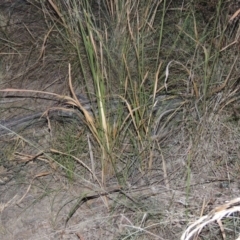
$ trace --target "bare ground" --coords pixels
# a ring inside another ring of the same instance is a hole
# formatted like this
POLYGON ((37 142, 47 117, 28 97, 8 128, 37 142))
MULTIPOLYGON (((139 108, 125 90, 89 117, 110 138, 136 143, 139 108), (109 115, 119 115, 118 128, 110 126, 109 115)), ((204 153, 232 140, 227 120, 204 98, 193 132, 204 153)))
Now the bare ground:
MULTIPOLYGON (((163 159, 156 152, 154 168, 150 176, 134 176, 128 187, 119 192, 110 192, 119 189, 119 185, 110 178, 106 190, 109 194, 105 197, 98 196, 95 185, 88 184, 92 181, 87 173, 83 171, 82 166, 77 165, 75 170, 76 174, 74 181, 69 181, 65 174, 60 168, 52 166, 51 162, 42 155, 30 161, 24 154, 32 156, 37 152, 19 139, 17 148, 21 149, 21 155, 16 153, 12 159, 2 156, 1 160, 6 159, 2 163, 0 177, 1 175, 1 239, 121 239, 132 234, 138 235, 137 239, 178 239, 189 221, 197 218, 201 213, 207 214, 215 207, 231 199, 239 196, 240 187, 239 182, 239 132, 234 130, 232 125, 224 123, 224 119, 219 119, 218 115, 211 120, 209 128, 205 127, 198 139, 193 155, 189 150, 190 145, 194 145, 194 139, 190 141, 188 136, 184 135, 180 132, 176 137, 174 142, 170 142, 163 154, 168 176, 168 185, 164 179, 162 167, 163 159), (80 202, 76 211, 65 226, 65 223, 78 200, 80 202), (191 161, 191 166, 188 172, 187 160, 191 161)), ((47 129, 41 137, 45 137, 47 129)), ((217 230, 215 234, 219 234, 217 230)))

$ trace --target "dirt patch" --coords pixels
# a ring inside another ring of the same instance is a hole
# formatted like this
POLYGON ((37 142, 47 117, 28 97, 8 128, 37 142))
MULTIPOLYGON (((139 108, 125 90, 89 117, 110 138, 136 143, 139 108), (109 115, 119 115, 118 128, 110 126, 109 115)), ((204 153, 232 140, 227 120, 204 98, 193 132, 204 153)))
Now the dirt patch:
MULTIPOLYGON (((239 195, 240 187, 238 182, 239 156, 239 132, 229 132, 230 125, 223 124, 217 116, 214 125, 212 120, 210 129, 204 128, 208 133, 199 138, 197 149, 194 156, 186 154, 191 143, 186 135, 178 134, 175 139, 163 153, 165 160, 156 152, 152 173, 144 177, 135 174, 127 187, 122 189, 122 193, 117 191, 109 193, 114 189, 119 190, 119 184, 110 179, 106 190, 109 194, 105 196, 97 196, 101 191, 96 184, 91 184, 92 180, 78 163, 75 167, 75 180, 70 182, 66 172, 57 167, 55 171, 48 159, 38 157, 34 160, 22 164, 23 156, 15 156, 11 166, 6 158, 8 166, 1 168, 1 239, 110 239, 123 238, 132 234, 137 235, 139 239, 154 239, 160 238, 169 239, 179 237, 187 224, 187 218, 194 219, 202 211, 206 214, 218 205, 239 195), (165 161, 168 177, 169 188, 166 187, 166 181, 162 167, 163 161, 165 161), (65 226, 66 221, 78 202, 76 210, 65 226), (230 141, 236 148, 229 148, 230 141), (224 139, 220 137, 216 134, 224 134, 224 139), (222 139, 220 148, 218 139, 222 139), (202 161, 195 161, 195 159, 202 159, 202 161)), ((25 147, 22 152, 30 153, 29 145, 25 147)))

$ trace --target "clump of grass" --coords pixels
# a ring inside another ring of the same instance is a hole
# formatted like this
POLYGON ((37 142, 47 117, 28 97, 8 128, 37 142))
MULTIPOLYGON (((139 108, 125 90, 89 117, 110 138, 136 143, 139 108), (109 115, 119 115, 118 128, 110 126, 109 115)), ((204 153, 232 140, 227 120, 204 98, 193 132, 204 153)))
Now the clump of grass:
MULTIPOLYGON (((153 31, 151 27, 154 23, 159 3, 145 5, 144 0, 138 3, 122 2, 109 3, 108 0, 101 5, 96 4, 97 11, 93 9, 94 4, 87 1, 58 4, 49 1, 50 5, 54 11, 52 12, 44 5, 42 5, 43 12, 49 14, 53 21, 60 21, 58 28, 62 39, 68 41, 72 49, 76 54, 76 61, 73 65, 73 69, 81 74, 82 82, 78 83, 85 86, 85 90, 90 99, 96 99, 96 105, 93 104, 94 121, 86 121, 95 139, 98 143, 101 150, 102 174, 102 181, 105 182, 106 175, 118 174, 118 160, 115 155, 116 149, 121 149, 121 146, 115 144, 126 144, 127 139, 132 139, 133 145, 132 149, 136 154, 140 153, 141 163, 147 157, 146 148, 149 148, 149 138, 151 130, 151 111, 149 111, 149 102, 153 104, 155 100, 161 66, 161 62, 157 59, 153 67, 150 63, 153 60, 147 60, 147 53, 144 46, 149 42, 148 35, 151 36, 153 31), (146 87, 150 73, 149 74, 150 67, 156 68, 153 72, 152 76, 155 80, 150 81, 149 86, 146 87), (110 100, 114 104, 109 104, 110 100), (113 118, 113 108, 115 112, 113 118)), ((161 46, 158 40, 156 46, 159 54, 161 46)), ((162 38, 161 31, 159 38, 162 38)), ((68 76, 71 77, 71 71, 68 76)), ((71 91, 73 95, 73 87, 71 91)))
MULTIPOLYGON (((39 7, 46 18, 46 24, 49 28, 43 45, 47 44, 47 40, 54 39, 53 33, 58 35, 55 40, 60 43, 68 61, 64 62, 68 68, 68 86, 71 96, 56 96, 64 99, 69 105, 73 106, 83 113, 86 127, 90 134, 89 147, 91 167, 75 156, 81 154, 82 149, 74 146, 74 142, 66 138, 66 147, 63 151, 55 150, 51 153, 58 154, 67 161, 61 159, 60 163, 67 171, 69 178, 73 178, 74 165, 71 159, 75 159, 89 172, 103 189, 108 183, 107 179, 116 178, 120 186, 125 186, 140 173, 141 177, 150 175, 153 169, 158 169, 160 161, 163 174, 163 181, 167 189, 171 189, 168 165, 171 165, 165 157, 165 152, 175 147, 180 130, 189 146, 185 142, 182 146, 187 152, 183 171, 186 171, 186 191, 187 199, 191 194, 191 179, 193 166, 199 159, 194 159, 199 148, 199 142, 206 127, 206 118, 212 113, 219 112, 232 103, 238 101, 239 85, 233 90, 238 77, 235 70, 237 63, 238 56, 232 56, 225 56, 226 51, 232 49, 231 39, 226 39, 229 25, 222 13, 225 7, 224 1, 219 1, 210 14, 210 19, 207 24, 203 18, 199 2, 189 2, 185 4, 181 1, 173 3, 165 0, 152 2, 143 0, 135 1, 97 1, 50 1, 44 2, 32 1, 39 7), (92 104, 92 113, 88 112, 77 98, 76 93, 80 89, 85 92, 92 104), (100 163, 100 178, 96 166, 96 162, 100 163), (169 110, 162 107, 167 102, 170 106, 169 110), (171 146, 165 148, 168 142, 174 142, 171 146), (90 150, 92 141, 95 151, 90 150), (159 137, 166 130, 164 137, 159 137), (229 57, 232 61, 225 61, 229 57), (70 151, 74 148, 74 154, 70 151)), ((144 229, 139 227, 136 234, 144 229)))

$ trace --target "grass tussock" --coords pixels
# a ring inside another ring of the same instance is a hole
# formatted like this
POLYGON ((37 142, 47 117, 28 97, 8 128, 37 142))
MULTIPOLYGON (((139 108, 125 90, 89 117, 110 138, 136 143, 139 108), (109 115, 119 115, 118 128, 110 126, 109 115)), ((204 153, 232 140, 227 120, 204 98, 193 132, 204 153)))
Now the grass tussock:
MULTIPOLYGON (((235 5, 224 1, 188 1, 117 1, 84 1, 41 1, 29 0, 21 4, 42 21, 24 24, 24 34, 28 36, 29 42, 24 38, 19 41, 19 32, 13 33, 7 27, 1 26, 1 46, 4 51, 3 65, 12 61, 15 65, 10 69, 16 76, 13 82, 7 83, 1 78, 1 93, 5 97, 19 96, 46 101, 50 109, 54 108, 43 95, 64 103, 64 109, 76 111, 82 124, 76 124, 67 134, 55 133, 47 148, 31 143, 22 136, 28 144, 42 152, 49 161, 57 163, 65 172, 68 178, 75 182, 82 178, 97 192, 107 208, 119 214, 121 208, 128 209, 131 213, 122 214, 119 225, 122 231, 117 235, 124 239, 171 239, 181 235, 182 227, 178 228, 181 222, 187 223, 193 214, 198 214, 202 201, 201 196, 208 195, 207 191, 197 189, 204 179, 211 182, 208 178, 220 179, 221 173, 230 181, 231 169, 239 165, 237 161, 230 162, 227 152, 236 155, 239 151, 237 146, 239 137, 239 51, 239 11, 235 5), (18 64, 13 58, 13 54, 27 65, 26 69, 20 71, 18 64), (89 102, 89 108, 78 98, 78 93, 82 94, 89 102), (33 49, 26 51, 24 47, 29 44, 33 49), (116 191, 108 190, 111 185, 116 186, 116 191), (48 80, 57 73, 57 80, 48 80), (47 73, 51 76, 43 80, 47 73), (141 194, 134 188, 141 189, 141 194), (112 196, 118 192, 119 197, 112 196), (177 230, 168 231, 173 228, 177 230)), ((10 78, 11 74, 5 68, 0 74, 6 78, 10 78)), ((12 105, 6 104, 1 109, 1 114, 5 114, 12 105)), ((0 17, 5 23, 7 18, 3 11, 0 17)), ((78 210, 77 204, 71 211, 71 216, 78 210)), ((14 25, 17 20, 13 17, 8 20, 14 25)), ((47 129, 51 129, 50 120, 47 129)), ((16 4, 16 9, 22 8, 16 4)), ((84 196, 86 202, 90 199, 84 196)), ((18 14, 24 19, 23 14, 18 14)), ((97 198, 95 193, 91 195, 97 198)))

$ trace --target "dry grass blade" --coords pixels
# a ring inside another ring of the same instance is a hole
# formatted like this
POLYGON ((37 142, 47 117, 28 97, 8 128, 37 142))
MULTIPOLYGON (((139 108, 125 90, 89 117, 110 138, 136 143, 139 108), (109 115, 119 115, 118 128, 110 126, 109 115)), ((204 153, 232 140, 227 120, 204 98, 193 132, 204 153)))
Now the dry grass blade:
POLYGON ((97 141, 98 141, 99 145, 102 146, 97 130, 95 126, 94 120, 93 118, 87 110, 83 107, 81 103, 78 99, 76 95, 72 85, 71 70, 71 66, 69 63, 69 85, 71 93, 73 97, 74 98, 66 97, 65 99, 70 101, 68 103, 73 105, 79 108, 83 113, 89 128, 92 133, 97 141))
POLYGON ((53 96, 59 99, 64 99, 65 97, 65 96, 54 93, 42 91, 34 90, 22 89, 6 88, 8 89, 4 89, 0 90, 0 92, 9 92, 13 93, 11 92, 15 93, 13 92, 24 93, 37 93, 44 94, 48 95, 53 96))
POLYGON ((44 37, 44 38, 40 52, 40 55, 37 61, 38 61, 42 58, 43 58, 46 46, 47 40, 54 26, 51 27, 51 28, 44 37))
POLYGON ((71 66, 69 63, 69 85, 71 93, 73 97, 73 99, 69 99, 69 100, 73 100, 72 102, 75 106, 79 107, 79 108, 83 113, 85 117, 87 122, 91 125, 92 128, 93 126, 93 130, 96 131, 95 127, 94 126, 94 122, 93 118, 89 113, 82 105, 78 99, 76 95, 72 85, 71 70, 71 66))
MULTIPOLYGON (((59 101, 63 100, 68 104, 79 108, 83 113, 85 117, 87 122, 89 123, 92 128, 93 133, 97 134, 96 133, 96 129, 94 125, 94 121, 92 116, 90 114, 82 105, 78 99, 72 87, 71 78, 70 76, 69 78, 69 84, 71 91, 72 96, 73 94, 73 98, 71 97, 58 94, 50 92, 34 90, 22 89, 15 89, 9 88, 1 90, 0 91, 0 92, 13 93, 17 92, 18 93, 24 93, 22 94, 29 93, 34 94, 35 93, 39 94, 52 96, 55 98, 61 100, 59 101)), ((48 112, 53 109, 58 109, 56 108, 52 108, 48 110, 46 110, 44 114, 48 112)), ((64 109, 64 111, 70 111, 72 110, 64 109)), ((30 97, 24 95, 20 97, 30 97)), ((69 65, 69 72, 71 71, 69 65)), ((33 95, 31 96, 34 97, 33 95)))
POLYGON ((19 159, 20 162, 22 162, 26 163, 34 160, 39 158, 39 157, 43 155, 43 152, 42 151, 38 153, 39 154, 33 155, 24 154, 17 152, 15 152, 16 158, 19 159))
POLYGON ((61 20, 65 27, 67 26, 63 16, 61 13, 61 12, 57 6, 52 0, 48 0, 49 3, 52 7, 58 16, 61 20))
POLYGON ((225 237, 225 233, 223 227, 221 223, 221 219, 225 217, 229 217, 232 214, 236 212, 240 212, 240 198, 237 198, 232 200, 226 204, 217 207, 207 215, 203 216, 188 227, 181 237, 181 240, 191 240, 193 236, 198 236, 203 228, 204 227, 213 222, 217 221, 217 222, 221 224, 219 225, 222 233, 223 238, 225 237))
POLYGON ((11 204, 15 204, 16 200, 15 200, 18 195, 16 195, 6 203, 2 203, 1 201, 0 206, 0 213, 2 213, 4 209, 11 205, 11 204))
POLYGON ((231 22, 236 18, 238 17, 240 13, 240 9, 238 9, 231 17, 229 20, 229 22, 231 22))
POLYGON ((134 115, 134 111, 138 110, 136 109, 132 109, 132 108, 128 101, 123 97, 119 95, 117 96, 124 101, 126 105, 130 115, 135 129, 138 136, 138 139, 141 140, 141 136, 138 130, 138 129, 135 119, 134 115))

